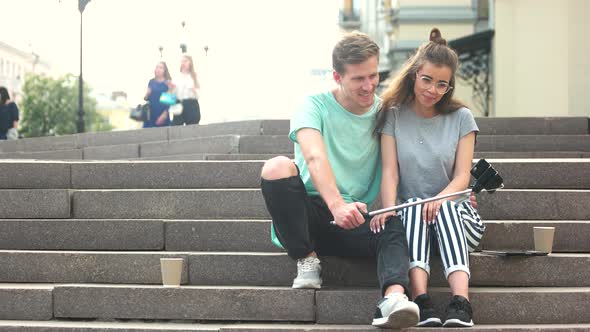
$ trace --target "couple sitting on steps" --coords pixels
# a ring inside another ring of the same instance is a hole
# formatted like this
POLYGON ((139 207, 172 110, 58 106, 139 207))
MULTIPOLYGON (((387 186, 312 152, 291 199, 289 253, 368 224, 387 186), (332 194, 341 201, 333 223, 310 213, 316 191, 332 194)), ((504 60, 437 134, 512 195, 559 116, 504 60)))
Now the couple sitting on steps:
POLYGON ((429 40, 405 64, 379 99, 374 93, 378 84, 379 46, 365 34, 353 33, 345 36, 333 49, 333 77, 338 86, 334 90, 308 97, 292 118, 289 137, 295 144, 295 163, 285 156, 267 160, 262 170, 261 188, 276 236, 291 258, 297 260, 297 276, 293 282, 293 288, 321 288, 319 255, 351 257, 376 257, 378 278, 383 299, 378 303, 373 325, 378 327, 399 328, 414 326, 472 326, 472 308, 468 299, 469 269, 469 252, 477 246, 484 232, 484 226, 474 207, 476 200, 462 197, 416 205, 401 211, 383 214, 366 221, 359 211, 366 212, 380 193, 383 206, 460 191, 468 188, 476 135, 478 128, 470 111, 453 97, 458 58, 437 29, 432 29, 429 40), (444 319, 434 308, 426 289, 430 271, 429 260, 431 245, 437 245, 452 294, 444 319))

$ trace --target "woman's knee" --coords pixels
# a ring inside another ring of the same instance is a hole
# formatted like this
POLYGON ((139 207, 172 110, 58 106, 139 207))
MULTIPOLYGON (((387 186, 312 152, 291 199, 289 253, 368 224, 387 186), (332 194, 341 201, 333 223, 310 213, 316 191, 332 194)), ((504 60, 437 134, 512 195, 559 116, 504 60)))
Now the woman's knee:
POLYGON ((288 158, 284 156, 279 156, 270 159, 266 161, 262 169, 261 177, 266 180, 275 180, 289 177, 298 175, 297 169, 294 163, 288 158))

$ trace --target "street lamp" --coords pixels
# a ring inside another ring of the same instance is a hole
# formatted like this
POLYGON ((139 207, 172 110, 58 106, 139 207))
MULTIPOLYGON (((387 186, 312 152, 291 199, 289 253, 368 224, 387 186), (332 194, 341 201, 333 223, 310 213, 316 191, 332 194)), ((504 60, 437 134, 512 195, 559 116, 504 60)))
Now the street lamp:
POLYGON ((83 37, 83 12, 86 6, 91 0, 78 0, 78 8, 80 12, 80 63, 79 86, 78 110, 77 127, 77 132, 82 134, 85 130, 84 117, 83 92, 83 78, 82 63, 83 57, 82 58, 83 51, 82 45, 83 37))
POLYGON ((184 28, 187 22, 183 21, 181 23, 182 28, 181 37, 182 39, 180 45, 181 51, 183 54, 187 52, 187 44, 184 42, 183 41, 186 37, 185 35, 186 31, 184 28))

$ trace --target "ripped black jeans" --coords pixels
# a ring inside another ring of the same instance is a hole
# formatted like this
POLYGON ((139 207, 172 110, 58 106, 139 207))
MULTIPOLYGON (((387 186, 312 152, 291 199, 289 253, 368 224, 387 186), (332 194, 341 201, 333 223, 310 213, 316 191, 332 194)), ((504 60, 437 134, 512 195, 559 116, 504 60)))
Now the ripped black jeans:
POLYGON ((409 263, 408 246, 404 227, 399 217, 391 217, 386 224, 385 230, 375 234, 371 232, 368 221, 356 229, 346 230, 329 223, 334 219, 326 204, 320 196, 309 196, 302 181, 298 175, 292 177, 275 180, 269 180, 261 179, 261 187, 267 208, 272 218, 274 228, 277 236, 291 258, 297 259, 306 257, 310 252, 314 251, 320 256, 361 257, 376 257, 378 278, 382 295, 389 286, 397 284, 402 286, 408 295, 409 276, 408 278, 409 263))

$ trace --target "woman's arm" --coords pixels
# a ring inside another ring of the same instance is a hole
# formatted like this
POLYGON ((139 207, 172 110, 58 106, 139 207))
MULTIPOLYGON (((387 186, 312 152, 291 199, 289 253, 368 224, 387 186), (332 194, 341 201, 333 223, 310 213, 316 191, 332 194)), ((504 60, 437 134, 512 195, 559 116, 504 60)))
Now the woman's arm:
MULTIPOLYGON (((382 133, 381 138, 382 173, 381 188, 381 196, 383 208, 394 206, 396 204, 397 192, 399 181, 399 173, 397 157, 397 152, 395 138, 382 133)), ((396 215, 395 211, 375 216, 371 221, 370 228, 374 233, 377 233, 384 228, 385 221, 392 215, 396 215)))
MULTIPOLYGON (((455 164, 452 181, 436 196, 448 194, 464 190, 469 186, 470 178, 470 171, 474 154, 475 142, 475 132, 470 132, 459 140, 455 157, 455 164)), ((433 223, 434 222, 442 204, 442 199, 425 204, 423 210, 423 220, 429 223, 433 223)))
POLYGON ((151 88, 148 87, 147 90, 146 95, 145 93, 144 100, 146 100, 147 101, 152 91, 151 92, 151 88))

